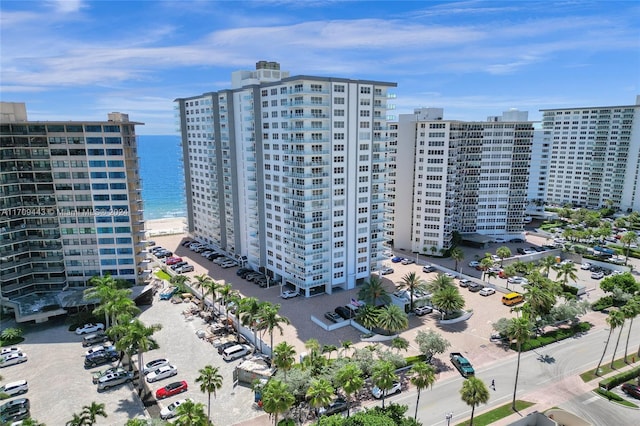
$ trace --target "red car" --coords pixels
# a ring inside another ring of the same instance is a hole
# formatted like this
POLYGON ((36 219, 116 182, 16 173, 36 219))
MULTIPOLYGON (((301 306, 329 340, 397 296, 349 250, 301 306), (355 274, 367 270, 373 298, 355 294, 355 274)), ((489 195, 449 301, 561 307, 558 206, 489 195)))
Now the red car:
POLYGON ((622 390, 627 394, 635 398, 640 399, 640 386, 635 385, 631 383, 626 383, 622 385, 622 390))
POLYGON ((172 265, 182 261, 182 258, 180 257, 169 257, 166 261, 166 265, 172 265))
POLYGON ((187 391, 188 389, 188 385, 186 381, 181 381, 179 382, 174 382, 169 384, 164 387, 157 390, 156 393, 156 399, 162 399, 170 397, 187 391))

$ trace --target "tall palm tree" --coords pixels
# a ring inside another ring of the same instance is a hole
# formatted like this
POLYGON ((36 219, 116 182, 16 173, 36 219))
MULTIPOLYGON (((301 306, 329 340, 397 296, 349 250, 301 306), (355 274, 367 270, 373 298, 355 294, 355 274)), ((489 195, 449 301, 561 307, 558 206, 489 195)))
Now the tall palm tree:
MULTIPOLYGON (((98 300, 100 305, 113 299, 117 289, 115 280, 108 274, 104 276, 94 276, 89 281, 90 287, 84 290, 83 296, 85 300, 98 300)), ((103 308, 98 307, 94 312, 95 315, 104 314, 105 316, 105 327, 108 328, 110 324, 110 320, 109 313, 103 308)))
POLYGON ((520 363, 522 344, 529 340, 531 336, 531 324, 528 319, 524 317, 512 318, 509 322, 506 333, 510 340, 515 340, 516 342, 518 354, 514 388, 512 403, 512 410, 515 411, 516 395, 519 375, 520 363))
POLYGON ((353 346, 353 342, 349 340, 346 340, 341 342, 341 353, 342 355, 346 354, 347 350, 348 350, 353 346))
MULTIPOLYGON (((143 353, 148 351, 157 346, 157 344, 152 337, 154 333, 162 329, 162 325, 158 324, 153 324, 147 327, 140 319, 134 319, 125 325, 124 334, 117 343, 122 348, 128 348, 129 353, 137 353, 138 369, 142 371, 144 364, 143 353)), ((139 379, 139 392, 142 393, 143 387, 143 381, 139 379)))
POLYGON ((285 382, 287 378, 287 372, 291 369, 295 362, 295 358, 296 352, 294 347, 286 342, 280 342, 274 349, 273 362, 279 370, 283 370, 285 382))
POLYGON ((220 284, 211 279, 202 283, 203 300, 206 300, 206 298, 209 294, 211 296, 212 304, 212 308, 215 308, 216 297, 216 293, 219 287, 220 289, 220 284))
POLYGON ((72 416, 73 416, 71 420, 67 421, 64 426, 83 426, 85 425, 87 420, 85 416, 81 414, 73 413, 72 416))
POLYGON ((268 413, 273 414, 274 418, 274 425, 278 425, 278 418, 279 414, 287 412, 295 402, 295 398, 288 389, 286 384, 276 379, 272 379, 267 382, 264 388, 262 395, 263 405, 263 410, 268 413))
POLYGON ((358 295, 359 299, 363 300, 366 304, 374 306, 390 304, 391 299, 381 280, 377 276, 373 275, 369 277, 369 282, 366 282, 359 291, 358 295))
POLYGON ((378 326, 383 329, 393 334, 397 333, 404 330, 408 327, 408 318, 406 313, 397 305, 389 305, 380 309, 378 316, 378 326))
POLYGON ((472 408, 471 413, 470 426, 473 426, 475 407, 483 403, 488 402, 490 395, 486 385, 479 379, 475 377, 470 377, 464 382, 460 391, 461 399, 472 408))
POLYGON ((209 282, 213 282, 213 280, 207 275, 202 274, 194 276, 196 282, 195 286, 201 290, 202 296, 200 302, 200 308, 204 310, 205 304, 205 298, 206 294, 205 291, 205 287, 209 282))
POLYGON ((512 256, 512 253, 510 249, 506 246, 501 246, 503 247, 499 247, 496 251, 496 255, 501 258, 501 267, 503 266, 503 262, 505 258, 508 258, 512 256))
POLYGON ((540 260, 539 265, 541 269, 541 270, 544 274, 544 276, 548 278, 550 270, 555 268, 555 267, 557 263, 555 257, 551 256, 546 256, 540 260))
POLYGON ((85 417, 87 423, 84 424, 90 425, 94 425, 96 421, 96 417, 99 416, 106 418, 108 417, 106 412, 104 403, 100 403, 92 402, 91 405, 84 406, 82 411, 81 416, 85 417))
MULTIPOLYGON (((620 330, 617 338, 612 357, 610 366, 613 370, 614 365, 615 357, 622 333, 626 320, 635 316, 635 311, 633 305, 632 299, 619 309, 623 317, 623 323, 619 326, 620 330)), ((626 352, 625 354, 625 363, 626 361, 626 352)))
POLYGON ((606 321, 609 325, 610 329, 605 345, 603 353, 599 362, 596 369, 596 375, 600 376, 600 367, 605 355, 611 336, 615 328, 619 327, 623 324, 625 319, 624 315, 621 311, 617 310, 610 311, 606 321))
POLYGON ((627 231, 620 239, 620 243, 624 246, 626 246, 626 254, 625 265, 627 264, 629 256, 631 244, 636 243, 638 240, 638 236, 635 232, 631 231, 627 231))
POLYGON ((209 423, 204 410, 204 404, 195 402, 188 400, 177 407, 175 411, 177 418, 173 424, 179 426, 204 426, 209 423))
POLYGON ((223 381, 223 376, 219 372, 219 368, 208 365, 198 371, 200 375, 194 380, 200 384, 200 391, 207 394, 208 398, 208 405, 207 416, 208 424, 211 424, 210 412, 211 410, 211 394, 213 394, 216 399, 216 391, 222 387, 223 381))
POLYGON ((444 288, 454 287, 453 278, 443 274, 439 274, 427 284, 427 290, 432 293, 435 293, 444 288))
POLYGON ((631 332, 633 325, 634 318, 640 314, 640 296, 636 296, 627 302, 625 306, 626 308, 625 317, 629 319, 630 321, 626 342, 625 347, 625 351, 624 362, 627 363, 628 346, 631 332))
POLYGON ((562 284, 567 285, 570 280, 575 282, 577 279, 577 270, 576 266, 572 261, 571 263, 567 262, 568 263, 561 264, 556 267, 557 275, 558 278, 561 279, 562 284))
POLYGON ((420 361, 413 364, 411 368, 412 376, 410 380, 413 385, 417 387, 417 394, 416 407, 415 411, 414 418, 417 422, 417 415, 419 403, 420 396, 422 390, 432 386, 436 379, 435 371, 434 367, 421 361, 420 361))
POLYGON ((229 317, 229 310, 227 305, 230 300, 231 294, 232 296, 233 289, 231 284, 225 284, 219 287, 218 288, 218 292, 221 298, 221 304, 225 306, 226 317, 226 321, 225 325, 229 324, 228 323, 229 317))
POLYGON ((275 304, 267 303, 263 305, 259 314, 260 324, 258 325, 258 329, 268 331, 270 338, 270 349, 271 353, 270 360, 270 365, 272 365, 273 351, 273 333, 275 329, 279 329, 281 336, 283 333, 283 329, 281 324, 290 324, 289 319, 278 314, 281 304, 275 304))
POLYGON ((350 362, 342 366, 336 374, 336 379, 338 384, 344 391, 347 397, 347 417, 350 417, 351 400, 351 396, 358 392, 365 384, 362 371, 354 362, 350 362))
POLYGON ((453 286, 449 286, 438 291, 432 295, 432 302, 442 313, 442 319, 444 319, 446 315, 452 312, 457 311, 463 308, 465 304, 463 297, 460 294, 457 288, 453 286))
POLYGON ((405 288, 409 291, 410 295, 410 310, 413 311, 414 307, 414 290, 424 290, 426 287, 426 283, 418 276, 416 272, 411 272, 402 277, 402 281, 399 283, 399 287, 403 289, 405 288))
POLYGON ((335 391, 330 382, 323 378, 318 379, 314 379, 311 383, 306 393, 306 397, 309 401, 310 406, 314 408, 317 414, 319 408, 327 406, 331 403, 335 391))
POLYGON ((459 272, 458 268, 460 261, 461 263, 464 259, 464 251, 457 247, 455 247, 450 250, 450 256, 455 262, 454 270, 458 271, 459 272))
POLYGON ((395 365, 389 361, 379 360, 374 365, 371 377, 372 383, 382 391, 382 408, 384 409, 385 405, 386 393, 393 386, 393 382, 397 380, 397 376, 395 373, 395 365))
POLYGON ((266 302, 260 302, 256 297, 252 297, 241 299, 237 314, 241 320, 242 325, 251 329, 254 335, 254 348, 257 348, 257 329, 256 331, 257 324, 256 322, 259 318, 259 314, 262 307, 262 303, 266 302))
POLYGON ((492 257, 490 253, 487 253, 487 256, 486 256, 480 260, 480 267, 482 271, 482 279, 484 280, 486 277, 487 271, 494 266, 494 262, 492 257))
POLYGON ((328 345, 326 344, 322 346, 322 352, 323 354, 327 353, 329 355, 328 358, 330 361, 332 352, 337 352, 338 349, 337 346, 333 345, 328 345))

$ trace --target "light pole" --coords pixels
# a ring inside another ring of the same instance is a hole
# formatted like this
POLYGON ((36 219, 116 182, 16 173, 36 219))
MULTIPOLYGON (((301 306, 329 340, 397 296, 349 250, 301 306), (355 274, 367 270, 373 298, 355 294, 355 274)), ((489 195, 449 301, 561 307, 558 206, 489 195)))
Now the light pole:
POLYGON ((450 422, 453 416, 453 414, 454 413, 451 412, 447 413, 445 417, 447 422, 447 426, 450 426, 450 422))

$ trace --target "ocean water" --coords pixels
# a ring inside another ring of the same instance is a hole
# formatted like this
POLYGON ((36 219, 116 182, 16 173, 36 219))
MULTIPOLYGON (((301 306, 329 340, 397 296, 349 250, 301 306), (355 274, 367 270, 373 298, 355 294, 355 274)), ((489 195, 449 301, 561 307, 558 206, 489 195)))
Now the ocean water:
POLYGON ((138 139, 138 153, 140 164, 140 173, 142 180, 142 196, 144 204, 144 216, 146 220, 180 217, 186 217, 186 210, 184 188, 184 172, 182 164, 182 153, 179 136, 160 136, 140 135, 138 139))

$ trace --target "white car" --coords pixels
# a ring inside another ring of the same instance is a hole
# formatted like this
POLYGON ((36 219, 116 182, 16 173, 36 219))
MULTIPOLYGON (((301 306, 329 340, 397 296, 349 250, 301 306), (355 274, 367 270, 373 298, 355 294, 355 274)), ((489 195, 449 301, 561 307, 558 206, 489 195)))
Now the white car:
POLYGON ((5 393, 11 397, 25 393, 29 391, 28 382, 25 380, 18 380, 20 381, 11 382, 4 385, 0 388, 0 393, 5 393))
POLYGON ((161 409, 160 415, 161 419, 166 420, 171 418, 175 416, 175 412, 178 407, 188 401, 192 401, 191 397, 190 398, 182 399, 174 402, 165 408, 161 409))
POLYGON ((589 263, 587 262, 583 262, 585 263, 582 263, 580 268, 583 270, 588 270, 590 269, 592 265, 589 263))
POLYGON ((0 364, 0 368, 3 368, 9 366, 26 362, 28 359, 27 355, 22 352, 16 352, 6 355, 0 364))
POLYGON ((168 359, 164 358, 159 358, 161 359, 156 359, 146 363, 142 371, 145 375, 150 373, 156 370, 161 367, 165 366, 170 365, 170 361, 168 359))
POLYGON ((529 281, 525 278, 518 276, 514 276, 516 277, 510 277, 507 279, 508 283, 515 284, 527 284, 528 282, 529 281))
POLYGON ((502 238, 497 238, 493 241, 496 243, 505 243, 507 242, 506 239, 502 238))
POLYGON ((480 262, 476 261, 472 261, 470 262, 469 262, 468 266, 471 267, 475 268, 476 267, 480 266, 480 262))
POLYGON ((228 268, 233 267, 238 265, 237 262, 233 261, 228 261, 230 262, 225 262, 220 265, 223 268, 228 268))
POLYGON ((287 299, 296 297, 300 294, 296 291, 291 290, 287 290, 283 292, 281 296, 283 299, 287 299))
POLYGON ((488 296, 494 294, 495 294, 495 289, 488 287, 483 287, 479 292, 480 295, 483 296, 488 296))
POLYGON ((0 357, 4 358, 6 356, 12 353, 22 352, 21 348, 17 347, 9 347, 7 348, 2 348, 0 352, 0 357))
POLYGON ((380 273, 381 275, 385 275, 394 273, 394 269, 390 267, 385 267, 381 269, 380 273))
POLYGON ((85 356, 91 355, 92 354, 98 352, 109 350, 113 351, 114 350, 115 350, 113 346, 111 345, 103 345, 105 346, 99 345, 101 346, 96 346, 92 348, 85 352, 85 356))
MULTIPOLYGON (((384 396, 387 397, 394 394, 402 392, 401 391, 401 383, 399 382, 393 382, 391 388, 385 391, 384 392, 384 396)), ((377 386, 372 389, 372 394, 375 398, 380 399, 383 395, 383 391, 379 388, 377 386)))
POLYGON ((402 263, 400 264, 407 265, 415 263, 415 260, 406 258, 400 262, 402 263))
POLYGON ((78 335, 93 333, 104 330, 104 324, 100 323, 92 324, 94 323, 89 323, 77 328, 76 327, 75 333, 78 335))
POLYGON ((176 367, 172 365, 165 365, 147 374, 146 379, 148 383, 150 383, 171 377, 177 375, 178 372, 176 367))

